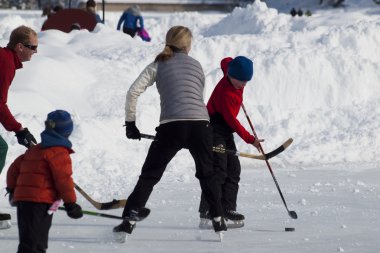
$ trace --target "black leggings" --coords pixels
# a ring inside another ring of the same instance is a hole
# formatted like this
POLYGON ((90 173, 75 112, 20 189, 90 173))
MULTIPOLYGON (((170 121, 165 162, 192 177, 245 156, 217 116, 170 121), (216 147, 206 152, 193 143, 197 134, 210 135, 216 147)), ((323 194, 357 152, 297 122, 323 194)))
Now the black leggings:
POLYGON ((159 182, 168 164, 178 151, 184 148, 189 149, 190 153, 195 161, 196 172, 196 176, 199 180, 202 191, 210 206, 210 210, 212 217, 222 216, 223 212, 220 199, 221 198, 219 181, 213 168, 212 151, 212 131, 211 127, 207 121, 176 121, 163 124, 156 128, 157 133, 155 138, 150 147, 138 181, 133 191, 128 198, 127 204, 122 215, 126 216, 129 211, 136 208, 144 207, 153 189, 154 185, 159 182))

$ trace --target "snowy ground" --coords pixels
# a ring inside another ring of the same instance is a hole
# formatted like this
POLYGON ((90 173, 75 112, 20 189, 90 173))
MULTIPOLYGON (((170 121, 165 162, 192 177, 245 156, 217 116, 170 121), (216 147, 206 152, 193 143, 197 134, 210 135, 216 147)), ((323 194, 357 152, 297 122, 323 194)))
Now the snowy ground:
MULTIPOLYGON (((106 24, 97 26, 94 32, 77 31, 67 34, 56 31, 39 32, 39 52, 18 71, 9 95, 8 104, 16 116, 38 139, 47 113, 55 109, 66 109, 74 115, 75 131, 71 139, 77 153, 73 155, 75 181, 94 198, 101 201, 127 197, 136 182, 150 142, 146 140, 137 141, 127 140, 123 131, 125 92, 143 68, 162 50, 164 34, 172 25, 185 25, 193 29, 194 39, 191 55, 202 63, 206 76, 206 102, 220 76, 219 61, 225 56, 246 55, 255 61, 254 79, 245 88, 244 103, 260 137, 265 138, 264 149, 269 151, 289 137, 295 138, 292 146, 282 154, 270 161, 289 208, 297 212, 299 220, 290 220, 268 170, 263 162, 241 158, 243 171, 238 206, 246 216, 246 226, 239 230, 228 231, 222 244, 215 242, 216 236, 212 231, 198 231, 198 217, 199 187, 194 178, 194 166, 189 153, 183 150, 170 163, 162 181, 157 185, 148 203, 153 212, 148 219, 140 224, 125 245, 113 243, 111 230, 119 221, 87 216, 80 220, 71 220, 63 213, 56 213, 50 235, 49 252, 165 252, 380 252, 380 244, 376 241, 380 234, 380 191, 378 183, 380 162, 380 138, 378 134, 380 127, 380 6, 364 0, 352 1, 346 0, 346 8, 331 9, 326 6, 317 6, 313 1, 303 1, 303 8, 309 8, 314 12, 311 17, 290 17, 288 9, 297 1, 267 1, 268 5, 279 9, 272 9, 259 2, 244 9, 237 9, 231 14, 209 13, 145 13, 147 29, 153 38, 151 43, 146 43, 137 38, 133 39, 115 30, 120 13, 106 13, 106 24), (295 232, 283 232, 286 226, 297 228, 295 232)), ((39 30, 44 20, 40 12, 0 10, 0 45, 5 46, 12 30, 19 25, 25 24, 39 30)), ((156 89, 152 86, 141 96, 138 105, 137 125, 143 133, 153 134, 159 118, 159 100, 156 89)), ((18 242, 15 209, 8 206, 6 198, 0 198, 0 210, 12 213, 14 228, 0 231, 2 252, 15 252, 18 242)), ((26 149, 17 144, 13 134, 1 128, 0 133, 10 145, 6 167, 26 149)), ((257 152, 236 137, 238 150, 253 153, 257 152)), ((95 210, 79 195, 79 202, 85 209, 95 210)), ((5 184, 5 171, 0 175, 1 189, 5 184)), ((249 128, 243 114, 238 117, 249 128)), ((122 210, 114 210, 109 213, 120 215, 122 210)))

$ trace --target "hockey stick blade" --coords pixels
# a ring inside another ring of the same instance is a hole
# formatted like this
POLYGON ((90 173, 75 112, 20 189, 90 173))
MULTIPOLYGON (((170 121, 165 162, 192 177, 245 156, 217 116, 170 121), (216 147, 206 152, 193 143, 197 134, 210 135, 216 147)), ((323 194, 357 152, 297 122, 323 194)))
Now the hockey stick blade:
MULTIPOLYGON (((276 156, 281 153, 288 147, 292 144, 293 140, 294 139, 290 138, 288 140, 284 142, 284 143, 274 150, 268 153, 261 155, 256 155, 240 152, 236 151, 236 154, 234 155, 248 158, 251 158, 261 160, 268 160, 276 156)), ((214 147, 213 150, 215 152, 221 152, 216 150, 217 149, 221 149, 219 148, 214 147)), ((225 149, 226 153, 230 153, 235 152, 235 151, 226 150, 225 149)))
POLYGON ((293 219, 297 219, 298 217, 297 213, 294 211, 288 211, 289 216, 293 219))
POLYGON ((292 144, 293 140, 294 139, 290 138, 288 140, 284 142, 281 146, 274 150, 270 152, 265 154, 264 157, 265 155, 265 160, 268 160, 276 156, 282 152, 288 147, 292 144))
POLYGON ((110 202, 106 202, 104 203, 98 202, 93 199, 80 187, 75 183, 74 182, 75 189, 88 201, 97 209, 100 210, 108 210, 112 209, 123 208, 126 204, 127 200, 125 199, 117 200, 115 199, 110 202))
POLYGON ((102 203, 101 204, 101 210, 108 210, 113 209, 124 208, 127 202, 127 200, 125 199, 117 200, 115 199, 110 202, 102 203))

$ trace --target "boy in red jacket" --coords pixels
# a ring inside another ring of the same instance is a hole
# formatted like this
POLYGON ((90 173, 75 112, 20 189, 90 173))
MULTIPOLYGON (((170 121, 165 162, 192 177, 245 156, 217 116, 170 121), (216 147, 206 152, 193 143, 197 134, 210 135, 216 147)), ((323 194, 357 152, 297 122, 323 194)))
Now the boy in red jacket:
POLYGON ((62 110, 57 110, 48 114, 45 124, 46 128, 41 134, 41 143, 30 148, 22 155, 17 158, 11 165, 7 174, 7 190, 10 195, 9 200, 12 205, 17 205, 17 216, 19 232, 19 240, 18 253, 38 253, 45 252, 48 247, 48 236, 52 221, 52 215, 48 214, 49 207, 57 200, 62 199, 68 216, 75 219, 81 218, 83 214, 81 208, 76 202, 76 198, 72 176, 72 165, 70 155, 73 152, 71 143, 68 138, 73 130, 73 122, 69 113, 62 110))
MULTIPOLYGON (((229 57, 222 60, 221 65, 224 75, 215 88, 208 102, 207 107, 213 129, 213 145, 216 147, 222 147, 226 149, 236 150, 233 133, 237 133, 246 143, 251 144, 257 148, 262 139, 255 139, 241 124, 237 118, 243 99, 243 93, 246 83, 252 79, 253 73, 253 62, 249 59, 243 56, 238 56, 234 59, 229 57)), ((230 220, 243 226, 245 217, 236 211, 237 203, 236 205, 239 185, 241 168, 239 160, 237 156, 214 152, 214 169, 219 173, 222 190, 222 203, 224 210, 224 217, 228 220, 230 220)), ((208 212, 208 204, 202 196, 199 208, 201 221, 200 226, 207 225, 209 217, 208 212)))

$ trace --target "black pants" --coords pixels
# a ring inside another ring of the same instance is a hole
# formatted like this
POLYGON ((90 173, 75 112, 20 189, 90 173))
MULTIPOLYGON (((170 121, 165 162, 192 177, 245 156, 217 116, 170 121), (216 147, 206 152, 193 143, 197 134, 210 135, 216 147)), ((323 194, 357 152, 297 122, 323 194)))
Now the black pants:
POLYGON ((19 234, 19 244, 17 253, 45 253, 48 247, 48 236, 49 232, 52 222, 52 215, 48 215, 47 211, 50 205, 42 203, 26 202, 22 201, 18 203, 17 211, 17 215, 19 234))
POLYGON ((131 29, 129 28, 123 27, 123 32, 131 36, 132 38, 135 37, 137 31, 135 29, 131 29))
POLYGON ((212 130, 207 121, 177 121, 163 124, 156 128, 157 133, 155 138, 150 147, 138 181, 133 191, 128 198, 127 204, 124 209, 123 217, 131 210, 135 208, 144 207, 153 189, 154 185, 159 182, 168 164, 178 151, 184 148, 189 149, 190 153, 195 161, 196 171, 196 177, 199 179, 201 188, 205 198, 210 205, 210 212, 213 217, 222 216, 223 212, 220 200, 221 196, 220 190, 221 190, 217 175, 214 171, 212 161, 212 130))
MULTIPOLYGON (((233 155, 214 152, 214 167, 215 171, 219 174, 220 183, 222 186, 222 195, 221 199, 224 210, 236 210, 237 204, 237 197, 239 185, 241 170, 240 162, 237 156, 233 155)), ((236 150, 236 146, 234 140, 233 133, 225 134, 214 132, 213 139, 214 146, 216 147, 221 145, 224 148, 232 150, 236 150)), ((199 208, 199 212, 204 212, 209 210, 209 206, 205 198, 203 192, 202 194, 199 208)))

